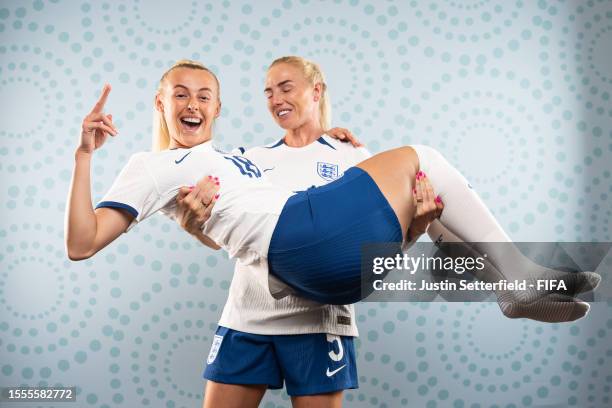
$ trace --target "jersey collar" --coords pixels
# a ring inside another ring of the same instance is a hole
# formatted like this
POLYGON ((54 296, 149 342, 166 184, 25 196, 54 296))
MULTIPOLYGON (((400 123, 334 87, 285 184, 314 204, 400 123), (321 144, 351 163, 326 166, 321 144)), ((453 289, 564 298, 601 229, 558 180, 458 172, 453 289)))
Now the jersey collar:
MULTIPOLYGON (((312 143, 306 146, 300 147, 291 147, 286 145, 283 137, 278 141, 274 144, 270 146, 266 146, 266 148, 271 149, 281 146, 284 146, 288 148, 297 149, 303 149, 315 144, 315 142, 312 143)), ((327 146, 332 149, 335 150, 337 149, 331 145, 327 140, 325 140, 324 136, 320 136, 316 141, 317 142, 327 146)))

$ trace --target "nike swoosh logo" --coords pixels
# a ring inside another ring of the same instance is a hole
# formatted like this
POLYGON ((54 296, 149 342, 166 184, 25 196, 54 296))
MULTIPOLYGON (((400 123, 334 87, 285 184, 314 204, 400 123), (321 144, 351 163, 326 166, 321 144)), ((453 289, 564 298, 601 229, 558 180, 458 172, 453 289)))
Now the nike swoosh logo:
POLYGON ((270 171, 276 168, 274 167, 270 168, 268 168, 263 170, 263 172, 270 171))
POLYGON ((182 162, 191 152, 191 151, 187 153, 179 160, 175 160, 175 164, 178 164, 182 162))
POLYGON ((334 375, 347 366, 345 364, 343 365, 337 369, 336 370, 330 371, 329 366, 327 369, 326 373, 327 377, 330 377, 334 375))

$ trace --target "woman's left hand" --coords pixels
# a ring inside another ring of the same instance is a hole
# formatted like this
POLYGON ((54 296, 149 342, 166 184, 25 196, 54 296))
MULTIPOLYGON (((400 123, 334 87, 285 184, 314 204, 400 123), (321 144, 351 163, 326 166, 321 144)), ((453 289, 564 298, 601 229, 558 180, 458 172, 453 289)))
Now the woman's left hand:
POLYGON ((200 179, 195 186, 189 187, 182 187, 179 191, 176 200, 177 207, 175 216, 180 226, 189 233, 195 236, 201 234, 203 225, 210 217, 213 208, 219 196, 218 192, 220 188, 220 184, 218 178, 211 176, 200 179))
POLYGON ((357 140, 357 139, 349 130, 344 128, 335 127, 328 130, 324 133, 334 138, 343 142, 349 142, 355 147, 361 147, 364 145, 357 140))
POLYGON ((436 196, 432 186, 424 172, 419 171, 416 176, 415 186, 413 189, 413 197, 415 208, 415 214, 409 228, 407 239, 409 242, 417 239, 422 234, 426 232, 430 223, 441 216, 444 206, 440 197, 436 196))

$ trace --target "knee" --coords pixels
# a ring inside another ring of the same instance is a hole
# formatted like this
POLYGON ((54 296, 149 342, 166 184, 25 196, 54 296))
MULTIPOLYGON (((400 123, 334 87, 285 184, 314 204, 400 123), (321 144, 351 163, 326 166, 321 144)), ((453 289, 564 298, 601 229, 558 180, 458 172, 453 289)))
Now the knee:
POLYGON ((407 172, 407 176, 413 177, 419 169, 419 165, 420 161, 418 153, 416 149, 412 145, 407 145, 398 149, 401 153, 400 162, 406 166, 402 166, 407 172))

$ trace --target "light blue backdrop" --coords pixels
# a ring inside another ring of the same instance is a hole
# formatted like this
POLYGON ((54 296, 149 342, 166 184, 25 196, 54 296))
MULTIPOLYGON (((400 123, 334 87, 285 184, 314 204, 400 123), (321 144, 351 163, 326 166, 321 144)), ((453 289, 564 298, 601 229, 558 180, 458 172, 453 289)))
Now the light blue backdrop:
MULTIPOLYGON (((0 385, 62 384, 79 386, 79 407, 195 407, 201 405, 201 372, 231 279, 232 262, 219 252, 206 250, 162 216, 154 217, 86 262, 68 262, 63 247, 63 214, 80 124, 106 81, 114 85, 107 106, 121 134, 96 153, 92 171, 94 199, 99 199, 130 154, 150 147, 153 92, 161 73, 178 58, 192 58, 206 63, 218 73, 222 86, 223 111, 215 132, 222 147, 259 145, 282 136, 266 111, 262 88, 265 68, 276 57, 294 53, 318 61, 327 73, 335 124, 351 128, 374 152, 407 143, 427 143, 439 149, 468 177, 515 241, 610 241, 612 146, 612 1, 594 1, 307 1, 258 2, 220 1, 5 1, 0 1, 0 173, 2 177, 0 239, 0 385)), ((358 304, 360 389, 346 393, 345 404, 356 407, 438 407, 609 406, 612 382, 612 303, 596 303, 587 318, 573 324, 545 324, 504 318, 495 304, 369 304, 358 304)), ((285 393, 268 393, 262 407, 290 406, 285 393)))

